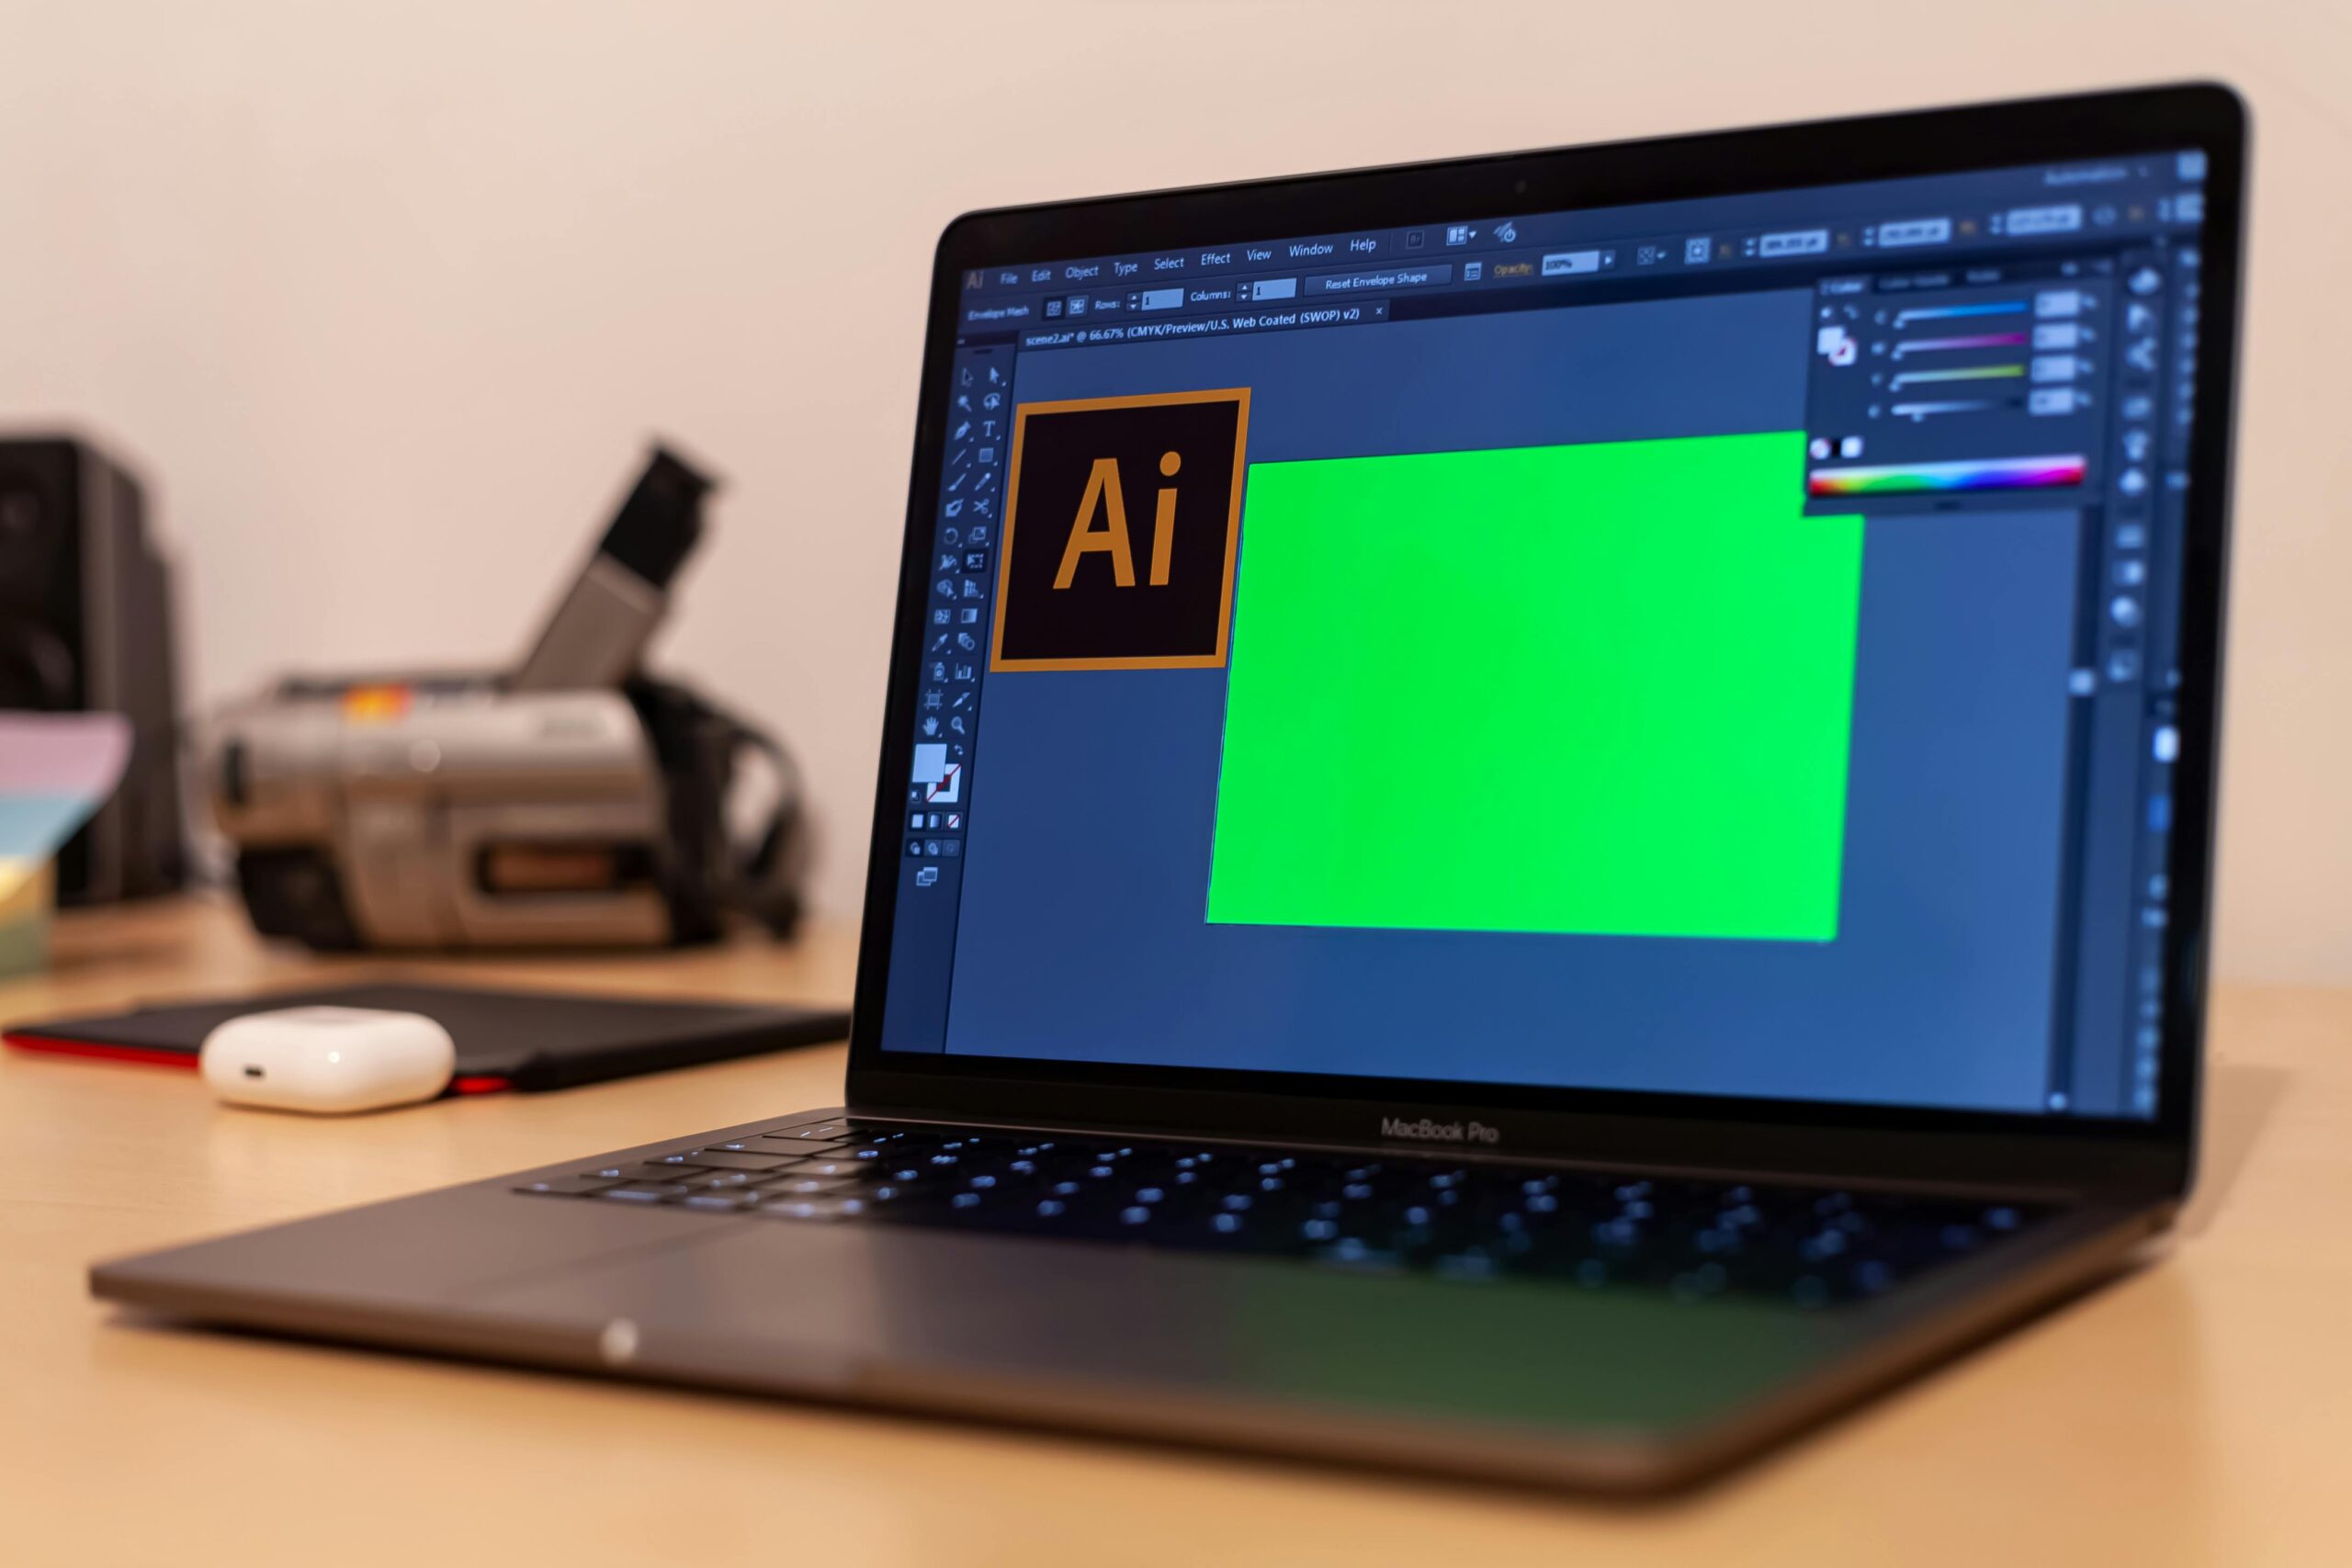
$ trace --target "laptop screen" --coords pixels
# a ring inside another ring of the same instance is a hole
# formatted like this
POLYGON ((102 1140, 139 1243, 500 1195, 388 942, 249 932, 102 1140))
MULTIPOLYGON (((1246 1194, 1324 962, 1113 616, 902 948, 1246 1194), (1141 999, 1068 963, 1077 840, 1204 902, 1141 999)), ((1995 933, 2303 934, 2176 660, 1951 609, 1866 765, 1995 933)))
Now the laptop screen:
POLYGON ((2203 154, 2181 152, 1574 212, 1469 215, 1417 228, 1252 237, 1150 254, 1008 258, 961 277, 880 1044, 898 1052, 2129 1118, 2154 1114, 2191 360, 2196 349, 2203 154))

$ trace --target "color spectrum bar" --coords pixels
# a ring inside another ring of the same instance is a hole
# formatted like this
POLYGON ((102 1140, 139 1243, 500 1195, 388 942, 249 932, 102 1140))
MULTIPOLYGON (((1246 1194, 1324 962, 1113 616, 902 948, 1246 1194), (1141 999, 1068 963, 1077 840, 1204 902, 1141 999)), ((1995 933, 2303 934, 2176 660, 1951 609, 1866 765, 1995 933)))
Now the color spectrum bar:
POLYGON ((2081 455, 2054 456, 1863 467, 1815 471, 1808 476, 1807 494, 1816 497, 1841 497, 1904 493, 2073 487, 2081 483, 2086 475, 2086 458, 2081 455))
POLYGON ((1998 333, 1937 338, 1908 339, 1898 342, 1894 349, 1894 358, 1900 359, 1914 354, 2023 346, 2029 343, 2029 334, 2022 333, 1998 333))
POLYGON ((2027 300, 2018 299, 1990 301, 1911 309, 1899 311, 1894 323, 1899 330, 1916 321, 1967 319, 2020 313, 2030 308, 2027 300))
POLYGON ((1892 404, 1888 412, 1894 417, 1913 419, 1915 423, 1929 416, 1955 413, 1980 412, 1999 406, 1995 400, 1979 399, 1911 401, 1892 404))
POLYGON ((1897 390, 1911 385, 1950 382, 2014 379, 2024 378, 2027 367, 2022 364, 1999 365, 1898 372, 1890 381, 1890 389, 1897 390))

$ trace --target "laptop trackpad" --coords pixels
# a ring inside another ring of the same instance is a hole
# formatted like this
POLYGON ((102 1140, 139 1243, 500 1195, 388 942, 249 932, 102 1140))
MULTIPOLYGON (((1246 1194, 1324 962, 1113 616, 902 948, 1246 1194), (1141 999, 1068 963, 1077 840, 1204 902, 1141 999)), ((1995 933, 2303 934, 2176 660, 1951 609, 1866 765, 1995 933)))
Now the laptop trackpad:
POLYGON ((469 1305, 624 1347, 636 1371, 843 1397, 912 1393, 935 1373, 1178 1387, 1491 1418, 1642 1427, 1690 1420, 1782 1382, 1832 1349, 1838 1337, 1816 1317, 1726 1300, 1695 1312, 1657 1298, 1547 1286, 1358 1276, 1282 1263, 876 1226, 809 1224, 748 1218, 689 1244, 594 1262, 467 1293, 469 1305))

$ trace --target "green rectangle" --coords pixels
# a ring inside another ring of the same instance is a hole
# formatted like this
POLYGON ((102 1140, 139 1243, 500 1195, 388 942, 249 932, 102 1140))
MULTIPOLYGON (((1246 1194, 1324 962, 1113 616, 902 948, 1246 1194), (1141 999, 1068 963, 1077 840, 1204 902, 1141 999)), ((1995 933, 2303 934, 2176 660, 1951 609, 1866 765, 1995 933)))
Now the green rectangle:
POLYGON ((1804 516, 1804 434, 1783 433, 1257 464, 1249 470, 1206 919, 1220 923, 1825 941, 1837 937, 1863 529, 1860 516, 1804 516))

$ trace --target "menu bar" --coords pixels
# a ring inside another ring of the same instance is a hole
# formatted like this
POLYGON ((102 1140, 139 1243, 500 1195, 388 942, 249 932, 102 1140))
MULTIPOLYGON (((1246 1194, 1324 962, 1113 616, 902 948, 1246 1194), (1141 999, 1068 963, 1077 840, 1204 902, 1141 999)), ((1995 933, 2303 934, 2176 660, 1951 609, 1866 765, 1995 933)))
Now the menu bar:
POLYGON ((975 269, 966 275, 966 326, 1016 325, 1069 315, 1222 306, 1272 299, 1603 273, 1620 268, 1789 263, 1846 252, 1931 251, 1950 246, 2022 243, 2091 234, 2128 237, 2177 231, 2201 222, 2205 158, 2199 152, 2169 152, 2088 164, 2056 165, 1340 233, 975 269))

